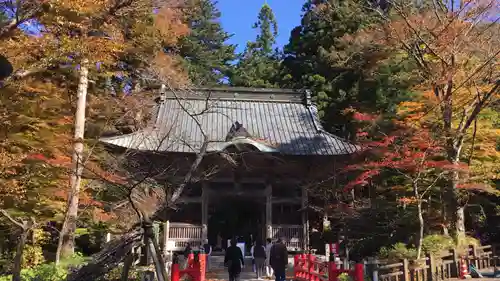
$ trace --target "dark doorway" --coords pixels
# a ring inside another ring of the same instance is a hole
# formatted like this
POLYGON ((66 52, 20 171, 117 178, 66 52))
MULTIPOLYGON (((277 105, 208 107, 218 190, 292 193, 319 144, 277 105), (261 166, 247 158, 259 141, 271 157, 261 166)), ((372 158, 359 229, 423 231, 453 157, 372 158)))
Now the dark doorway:
POLYGON ((219 195, 221 197, 210 198, 208 230, 208 237, 210 244, 218 246, 219 242, 224 249, 227 245, 227 240, 237 236, 244 240, 249 250, 251 242, 261 238, 264 230, 265 222, 265 203, 264 198, 247 198, 239 196, 233 196, 223 197, 219 195))

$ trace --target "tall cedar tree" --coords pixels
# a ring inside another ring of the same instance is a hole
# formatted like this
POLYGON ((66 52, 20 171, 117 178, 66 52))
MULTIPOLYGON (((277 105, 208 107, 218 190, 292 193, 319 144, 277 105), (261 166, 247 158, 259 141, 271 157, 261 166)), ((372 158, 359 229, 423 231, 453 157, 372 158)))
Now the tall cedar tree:
POLYGON ((236 59, 235 52, 235 46, 225 43, 232 36, 224 31, 219 21, 221 13, 216 7, 216 2, 209 0, 190 0, 186 12, 186 21, 190 29, 190 34, 182 38, 179 45, 179 54, 183 59, 191 81, 195 85, 211 86, 221 84, 223 79, 227 76, 228 72, 231 68, 231 62, 236 59))
POLYGON ((230 82, 233 86, 256 87, 266 88, 277 87, 276 79, 278 74, 279 62, 277 52, 273 50, 273 46, 276 42, 276 37, 278 33, 277 23, 273 12, 271 8, 268 4, 264 4, 259 12, 257 21, 252 27, 258 30, 259 34, 254 42, 248 42, 244 53, 240 55, 240 59, 230 77, 230 82))
POLYGON ((379 56, 383 49, 373 50, 362 55, 352 56, 349 52, 351 46, 340 43, 339 39, 356 31, 376 22, 376 14, 370 9, 367 1, 361 0, 351 1, 321 0, 319 1, 308 1, 303 7, 303 13, 301 25, 292 30, 290 40, 284 49, 283 72, 281 85, 286 87, 311 89, 320 114, 327 130, 347 138, 355 137, 355 130, 351 116, 343 114, 343 110, 352 106, 366 112, 372 112, 376 111, 390 113, 394 111, 397 104, 408 96, 408 82, 399 75, 407 67, 407 63, 393 62, 389 60, 379 63, 379 56))

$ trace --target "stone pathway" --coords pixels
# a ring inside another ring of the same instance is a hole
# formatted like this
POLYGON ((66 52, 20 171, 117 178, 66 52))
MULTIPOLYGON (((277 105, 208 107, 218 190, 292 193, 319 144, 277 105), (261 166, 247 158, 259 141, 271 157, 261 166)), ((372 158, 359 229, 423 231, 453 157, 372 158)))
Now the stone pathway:
MULTIPOLYGON (((228 280, 228 274, 226 270, 224 269, 216 269, 207 273, 206 278, 206 279, 211 281, 218 280, 216 281, 228 280)), ((243 281, 265 281, 274 280, 274 277, 270 278, 265 277, 261 279, 260 280, 256 278, 256 276, 255 272, 253 272, 248 268, 246 266, 240 276, 240 280, 243 281)), ((287 274, 287 279, 291 279, 291 272, 287 274)))
MULTIPOLYGON (((207 274, 206 279, 211 281, 216 280, 228 280, 228 276, 227 269, 225 268, 223 263, 224 257, 220 255, 211 257, 211 270, 207 274)), ((240 276, 241 281, 265 281, 274 280, 274 276, 271 278, 264 278, 260 280, 256 279, 256 273, 252 271, 252 263, 250 257, 245 257, 245 266, 240 276)), ((287 279, 291 279, 292 275, 291 271, 287 273, 287 279)))
MULTIPOLYGON (((272 280, 269 278, 257 279, 255 273, 253 272, 243 271, 240 276, 240 280, 245 281, 257 281, 272 280)), ((223 271, 216 273, 212 272, 207 274, 207 279, 210 280, 228 280, 228 275, 227 271, 223 271)))

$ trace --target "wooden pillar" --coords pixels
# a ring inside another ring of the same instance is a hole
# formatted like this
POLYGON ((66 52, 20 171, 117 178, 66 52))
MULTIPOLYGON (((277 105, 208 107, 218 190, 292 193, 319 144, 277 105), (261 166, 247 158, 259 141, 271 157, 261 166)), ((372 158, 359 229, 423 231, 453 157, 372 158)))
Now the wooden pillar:
POLYGON ((303 250, 308 250, 309 248, 309 230, 308 209, 308 199, 307 188, 306 186, 302 186, 301 191, 302 199, 301 197, 302 220, 303 230, 302 228, 303 234, 303 250))
POLYGON ((163 238, 162 236, 163 244, 163 253, 164 257, 167 257, 169 252, 168 246, 169 244, 169 239, 170 223, 168 219, 163 225, 163 238))
POLYGON ((202 216, 202 220, 201 218, 202 224, 202 233, 201 237, 202 239, 202 243, 205 243, 203 242, 208 236, 208 215, 209 195, 209 186, 208 182, 204 181, 202 184, 202 196, 201 200, 202 216))
POLYGON ((272 185, 268 182, 265 189, 266 203, 265 218, 266 234, 266 238, 273 238, 272 235, 272 185))

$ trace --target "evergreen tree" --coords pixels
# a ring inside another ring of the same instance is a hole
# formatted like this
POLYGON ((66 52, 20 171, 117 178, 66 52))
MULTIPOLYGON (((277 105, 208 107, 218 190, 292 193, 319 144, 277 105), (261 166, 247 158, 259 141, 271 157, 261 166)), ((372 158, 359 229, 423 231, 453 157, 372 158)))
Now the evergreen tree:
POLYGON ((408 96, 408 85, 399 72, 405 72, 408 64, 391 61, 384 52, 383 47, 376 47, 367 46, 363 56, 356 55, 351 51, 354 46, 347 44, 341 39, 345 36, 353 34, 364 27, 373 24, 377 24, 376 20, 380 18, 370 9, 365 7, 371 4, 366 0, 349 1, 345 0, 309 0, 303 7, 303 15, 300 26, 296 27, 291 33, 290 42, 284 47, 283 80, 279 83, 284 87, 311 89, 320 114, 328 130, 336 134, 349 138, 354 136, 355 129, 352 124, 351 117, 344 111, 351 106, 364 111, 376 111, 389 113, 395 110, 395 105, 408 96))
POLYGON ((199 85, 212 86, 222 83, 222 79, 226 78, 231 67, 231 62, 236 59, 235 52, 235 46, 225 43, 232 36, 224 31, 219 21, 220 16, 220 12, 216 7, 216 2, 209 0, 190 0, 188 4, 186 19, 189 27, 191 31, 189 35, 180 40, 179 54, 183 59, 190 78, 194 85, 199 85))
POLYGON ((6 15, 5 15, 3 11, 0 11, 0 26, 4 24, 7 20, 8 19, 6 15))
POLYGON ((257 22, 252 26, 259 31, 255 42, 248 42, 245 51, 240 55, 240 59, 234 70, 230 76, 231 85, 235 86, 256 87, 262 87, 266 88, 273 87, 277 87, 276 79, 278 74, 279 65, 278 52, 273 50, 273 46, 276 42, 276 38, 278 34, 277 27, 277 23, 273 11, 269 5, 264 4, 259 12, 257 22))

